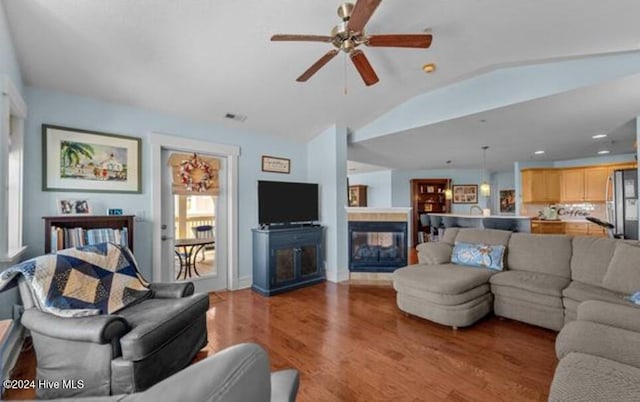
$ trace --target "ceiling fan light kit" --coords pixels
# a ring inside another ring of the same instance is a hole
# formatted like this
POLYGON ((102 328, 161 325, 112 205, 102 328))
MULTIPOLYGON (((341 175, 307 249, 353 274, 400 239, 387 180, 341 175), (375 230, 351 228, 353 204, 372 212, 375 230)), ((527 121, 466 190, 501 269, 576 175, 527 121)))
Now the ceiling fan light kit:
POLYGON ((337 14, 343 21, 332 28, 330 36, 314 35, 300 35, 280 34, 272 36, 271 41, 302 41, 331 43, 336 49, 330 51, 316 61, 313 65, 297 78, 297 82, 305 82, 338 54, 340 50, 348 54, 354 66, 367 86, 375 85, 380 80, 364 53, 358 47, 362 45, 373 47, 430 48, 432 37, 431 33, 411 34, 397 34, 367 35, 364 30, 365 26, 381 2, 381 0, 359 0, 355 3, 343 3, 338 7, 337 14))

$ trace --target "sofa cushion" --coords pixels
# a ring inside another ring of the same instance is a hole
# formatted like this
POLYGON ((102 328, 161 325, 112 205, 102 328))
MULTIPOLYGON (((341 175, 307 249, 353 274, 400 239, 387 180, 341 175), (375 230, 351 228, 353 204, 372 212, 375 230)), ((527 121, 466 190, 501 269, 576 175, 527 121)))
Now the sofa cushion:
POLYGON ((572 280, 595 286, 602 286, 602 281, 606 273, 615 251, 617 240, 606 238, 579 236, 573 237, 573 253, 571 261, 571 276, 572 280))
POLYGON ((507 246, 512 233, 513 232, 493 229, 459 229, 456 237, 455 242, 482 244, 507 246))
POLYGON ((495 295, 496 299, 501 298, 507 298, 521 301, 531 306, 537 305, 563 310, 563 300, 561 297, 548 295, 529 291, 521 288, 517 288, 509 286, 502 286, 491 284, 491 292, 495 295))
POLYGON ((449 263, 451 259, 452 247, 450 244, 442 242, 428 242, 419 244, 416 248, 418 252, 418 260, 420 264, 426 264, 433 265, 449 263))
POLYGON ((622 242, 618 242, 606 273, 603 279, 603 286, 608 289, 630 295, 636 291, 640 290, 640 247, 633 246, 622 242))
POLYGON ((446 228, 444 232, 444 234, 441 241, 442 242, 452 245, 455 243, 455 240, 458 234, 459 229, 457 228, 452 227, 450 228, 446 228))
MULTIPOLYGON (((557 306, 553 307, 540 303, 536 303, 520 298, 514 298, 495 293, 494 311, 497 316, 505 317, 523 322, 557 331, 561 329, 564 323, 564 310, 557 306)), ((538 295, 539 298, 550 298, 550 296, 546 296, 538 295)), ((535 294, 526 292, 530 295, 535 294)))
POLYGON ((208 294, 195 294, 191 296, 177 299, 149 299, 124 309, 116 314, 125 318, 132 328, 130 332, 121 338, 122 355, 125 360, 135 361, 143 359, 151 355, 172 339, 182 333, 183 329, 187 328, 208 310, 209 304, 208 294))
MULTIPOLYGON (((579 303, 588 300, 595 300, 606 301, 619 304, 629 304, 630 302, 626 299, 624 294, 608 290, 604 288, 583 283, 576 281, 572 281, 567 288, 562 291, 564 297, 579 303)), ((567 304, 564 305, 568 308, 567 304)))
POLYGON ((397 283, 396 288, 397 292, 406 295, 421 299, 426 302, 444 306, 454 306, 466 303, 490 293, 490 286, 486 284, 481 285, 461 293, 451 294, 439 293, 421 290, 414 287, 405 286, 401 283, 397 283))
POLYGON ((393 274, 394 287, 396 290, 407 287, 429 292, 445 294, 454 294, 463 293, 467 291, 489 282, 489 278, 497 271, 489 270, 491 269, 467 267, 451 264, 445 264, 441 265, 414 265, 398 269, 393 274))
POLYGON ((566 235, 546 235, 523 233, 514 233, 510 238, 508 246, 509 251, 508 256, 508 265, 510 270, 528 271, 554 275, 569 278, 571 274, 572 238, 566 235))
POLYGON ((571 353, 561 360, 558 365, 551 385, 549 398, 549 402, 608 401, 640 401, 640 369, 609 360, 590 355, 579 353, 571 353))
POLYGON ((455 305, 444 305, 431 303, 423 299, 402 293, 397 293, 397 302, 399 309, 406 312, 429 320, 440 324, 461 327, 465 327, 471 325, 490 313, 491 309, 492 299, 491 293, 487 293, 466 303, 455 305))
POLYGON ((591 300, 580 303, 578 308, 577 319, 583 321, 587 321, 599 323, 640 333, 640 308, 633 305, 623 305, 599 301, 591 300))
POLYGON ((483 267, 500 271, 504 268, 504 262, 505 246, 501 245, 475 244, 459 242, 457 241, 453 249, 451 257, 451 262, 458 265, 461 265, 477 267, 483 267))
POLYGON ((556 352, 556 356, 560 359, 573 352, 586 353, 630 365, 640 368, 640 333, 595 322, 576 320, 565 325, 557 336, 555 346, 556 352))
POLYGON ((534 272, 522 271, 509 271, 498 273, 490 278, 490 284, 497 286, 510 287, 525 290, 539 294, 560 297, 562 296, 562 290, 568 286, 570 282, 570 279, 553 275, 548 275, 534 272))

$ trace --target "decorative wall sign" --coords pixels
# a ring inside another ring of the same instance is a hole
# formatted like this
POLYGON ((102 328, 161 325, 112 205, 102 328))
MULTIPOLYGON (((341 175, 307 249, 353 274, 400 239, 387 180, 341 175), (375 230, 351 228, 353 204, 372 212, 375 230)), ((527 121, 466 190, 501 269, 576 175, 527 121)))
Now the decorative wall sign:
POLYGON ((263 155, 262 158, 262 171, 267 172, 279 173, 290 174, 290 159, 276 157, 263 155))
POLYGON ((140 138, 48 125, 42 125, 43 159, 43 191, 105 192, 124 193, 141 193, 141 142, 140 138))
POLYGON ((453 203, 470 204, 474 204, 478 202, 478 185, 453 185, 453 203))

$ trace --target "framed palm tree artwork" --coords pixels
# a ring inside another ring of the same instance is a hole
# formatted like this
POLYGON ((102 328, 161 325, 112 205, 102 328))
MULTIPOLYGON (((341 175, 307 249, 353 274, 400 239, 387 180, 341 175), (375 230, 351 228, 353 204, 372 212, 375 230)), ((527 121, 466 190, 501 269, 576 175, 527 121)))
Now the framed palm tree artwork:
POLYGON ((141 193, 141 138, 49 125, 44 124, 42 128, 43 158, 43 191, 103 192, 124 193, 141 193))

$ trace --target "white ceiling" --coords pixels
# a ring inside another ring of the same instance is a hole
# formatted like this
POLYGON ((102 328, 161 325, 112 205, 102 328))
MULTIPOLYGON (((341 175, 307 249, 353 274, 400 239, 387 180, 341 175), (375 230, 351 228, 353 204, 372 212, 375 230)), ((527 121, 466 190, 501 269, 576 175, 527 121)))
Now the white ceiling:
MULTIPOLYGON (((559 58, 635 50, 640 49, 640 3, 636 0, 597 1, 593 0, 427 0, 385 0, 367 26, 368 33, 411 33, 430 28, 435 38, 430 50, 366 48, 365 51, 381 80, 376 86, 365 88, 351 66, 347 66, 348 96, 344 96, 345 68, 342 58, 337 58, 304 85, 294 79, 330 48, 326 43, 271 43, 268 38, 275 33, 327 34, 338 18, 334 11, 340 3, 323 0, 234 1, 228 0, 91 0, 3 0, 26 84, 84 95, 206 121, 219 122, 259 132, 305 141, 336 122, 356 130, 395 106, 419 94, 499 66, 559 58), (245 123, 230 122, 221 118, 227 111, 249 116, 245 123), (419 69, 426 62, 437 62, 438 71, 428 76, 419 69)), ((523 106, 501 117, 501 109, 490 112, 489 121, 511 122, 504 140, 513 140, 527 115, 523 106)), ((467 158, 475 153, 475 139, 467 132, 458 132, 459 144, 474 144, 467 158)), ((504 143, 508 156, 523 150, 521 140, 504 143)), ((561 125, 548 129, 562 136, 561 125)), ((539 107, 557 107, 540 100, 539 107)), ((602 116, 605 121, 616 120, 616 116, 602 116)), ((430 144, 441 140, 436 136, 429 139, 430 144)), ((376 159, 363 161, 380 164, 376 159)))

